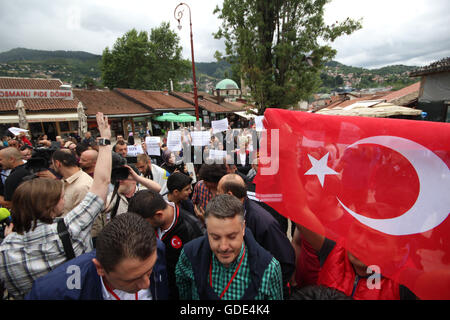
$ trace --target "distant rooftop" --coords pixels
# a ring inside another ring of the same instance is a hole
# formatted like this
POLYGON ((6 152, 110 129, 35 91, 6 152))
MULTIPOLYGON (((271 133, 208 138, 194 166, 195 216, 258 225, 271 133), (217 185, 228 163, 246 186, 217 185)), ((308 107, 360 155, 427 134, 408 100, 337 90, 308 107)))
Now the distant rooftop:
POLYGON ((450 57, 448 57, 442 59, 427 66, 425 66, 411 72, 409 73, 410 77, 414 77, 431 74, 435 73, 446 72, 450 72, 450 57))

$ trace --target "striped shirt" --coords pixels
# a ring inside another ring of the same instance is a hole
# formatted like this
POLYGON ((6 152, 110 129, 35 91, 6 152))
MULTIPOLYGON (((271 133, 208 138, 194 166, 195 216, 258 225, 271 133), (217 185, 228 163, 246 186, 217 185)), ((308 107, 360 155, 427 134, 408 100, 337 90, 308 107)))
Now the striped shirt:
MULTIPOLYGON (((255 300, 283 300, 283 291, 281 269, 279 262, 273 257, 263 274, 261 284, 255 297, 255 300)), ((199 300, 199 297, 195 282, 194 275, 190 261, 186 256, 183 249, 180 255, 176 268, 176 280, 179 291, 180 299, 185 300, 199 300)), ((227 268, 222 265, 213 253, 212 256, 212 268, 211 275, 214 291, 219 297, 228 284, 238 266, 244 251, 244 244, 240 253, 236 260, 227 268)), ((245 254, 242 264, 222 299, 225 300, 239 300, 244 294, 251 281, 248 254, 245 254)), ((211 285, 210 281, 208 275, 208 284, 211 285)))
MULTIPOLYGON (((56 218, 52 224, 48 224, 38 221, 36 228, 21 235, 14 232, 8 235, 0 245, 0 277, 4 282, 9 294, 15 299, 23 299, 31 288, 34 280, 41 276, 45 275, 59 265, 65 262, 66 258, 62 242, 59 237, 57 229, 57 221, 62 218, 56 218)), ((63 218, 71 237, 73 247, 76 257, 93 249, 90 233, 91 228, 94 220, 103 207, 103 200, 95 194, 89 192, 81 203, 71 211, 63 218)))

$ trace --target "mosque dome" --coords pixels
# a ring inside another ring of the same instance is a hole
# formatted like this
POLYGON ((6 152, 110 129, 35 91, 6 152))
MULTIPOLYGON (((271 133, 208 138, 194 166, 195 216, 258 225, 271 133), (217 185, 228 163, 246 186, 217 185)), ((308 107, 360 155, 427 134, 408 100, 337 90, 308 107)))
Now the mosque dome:
POLYGON ((222 80, 218 83, 217 84, 215 88, 217 91, 217 89, 222 90, 229 90, 238 89, 239 91, 239 88, 235 81, 234 81, 230 79, 225 79, 223 80, 222 80))

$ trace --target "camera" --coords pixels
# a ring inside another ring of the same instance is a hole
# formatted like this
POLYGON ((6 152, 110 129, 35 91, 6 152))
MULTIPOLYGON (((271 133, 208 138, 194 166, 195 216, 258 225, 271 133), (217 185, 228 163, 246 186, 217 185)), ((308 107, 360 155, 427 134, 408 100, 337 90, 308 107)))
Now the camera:
POLYGON ((177 161, 176 161, 174 166, 176 170, 177 169, 181 172, 185 172, 185 165, 182 159, 177 161))
POLYGON ((48 170, 50 166, 52 154, 58 149, 54 148, 43 148, 39 147, 37 148, 33 148, 32 157, 26 161, 25 168, 31 173, 23 178, 23 181, 31 180, 32 179, 37 178, 37 173, 43 171, 48 170))
POLYGON ((25 168, 32 174, 34 174, 41 171, 47 170, 49 167, 48 161, 45 159, 40 157, 36 157, 34 158, 30 158, 25 165, 25 168))

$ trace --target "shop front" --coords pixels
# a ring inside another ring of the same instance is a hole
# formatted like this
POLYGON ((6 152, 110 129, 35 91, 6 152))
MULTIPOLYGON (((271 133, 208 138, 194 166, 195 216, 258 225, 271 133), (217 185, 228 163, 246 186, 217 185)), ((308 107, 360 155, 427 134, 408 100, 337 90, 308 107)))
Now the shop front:
MULTIPOLYGON (((30 131, 30 138, 35 139, 41 135, 46 134, 50 140, 55 140, 57 136, 76 136, 78 128, 78 115, 76 112, 72 113, 29 113, 25 116, 28 123, 28 128, 30 131)), ((7 134, 7 129, 14 126, 18 128, 19 118, 17 114, 5 114, 0 116, 0 131, 3 135, 7 134)))

